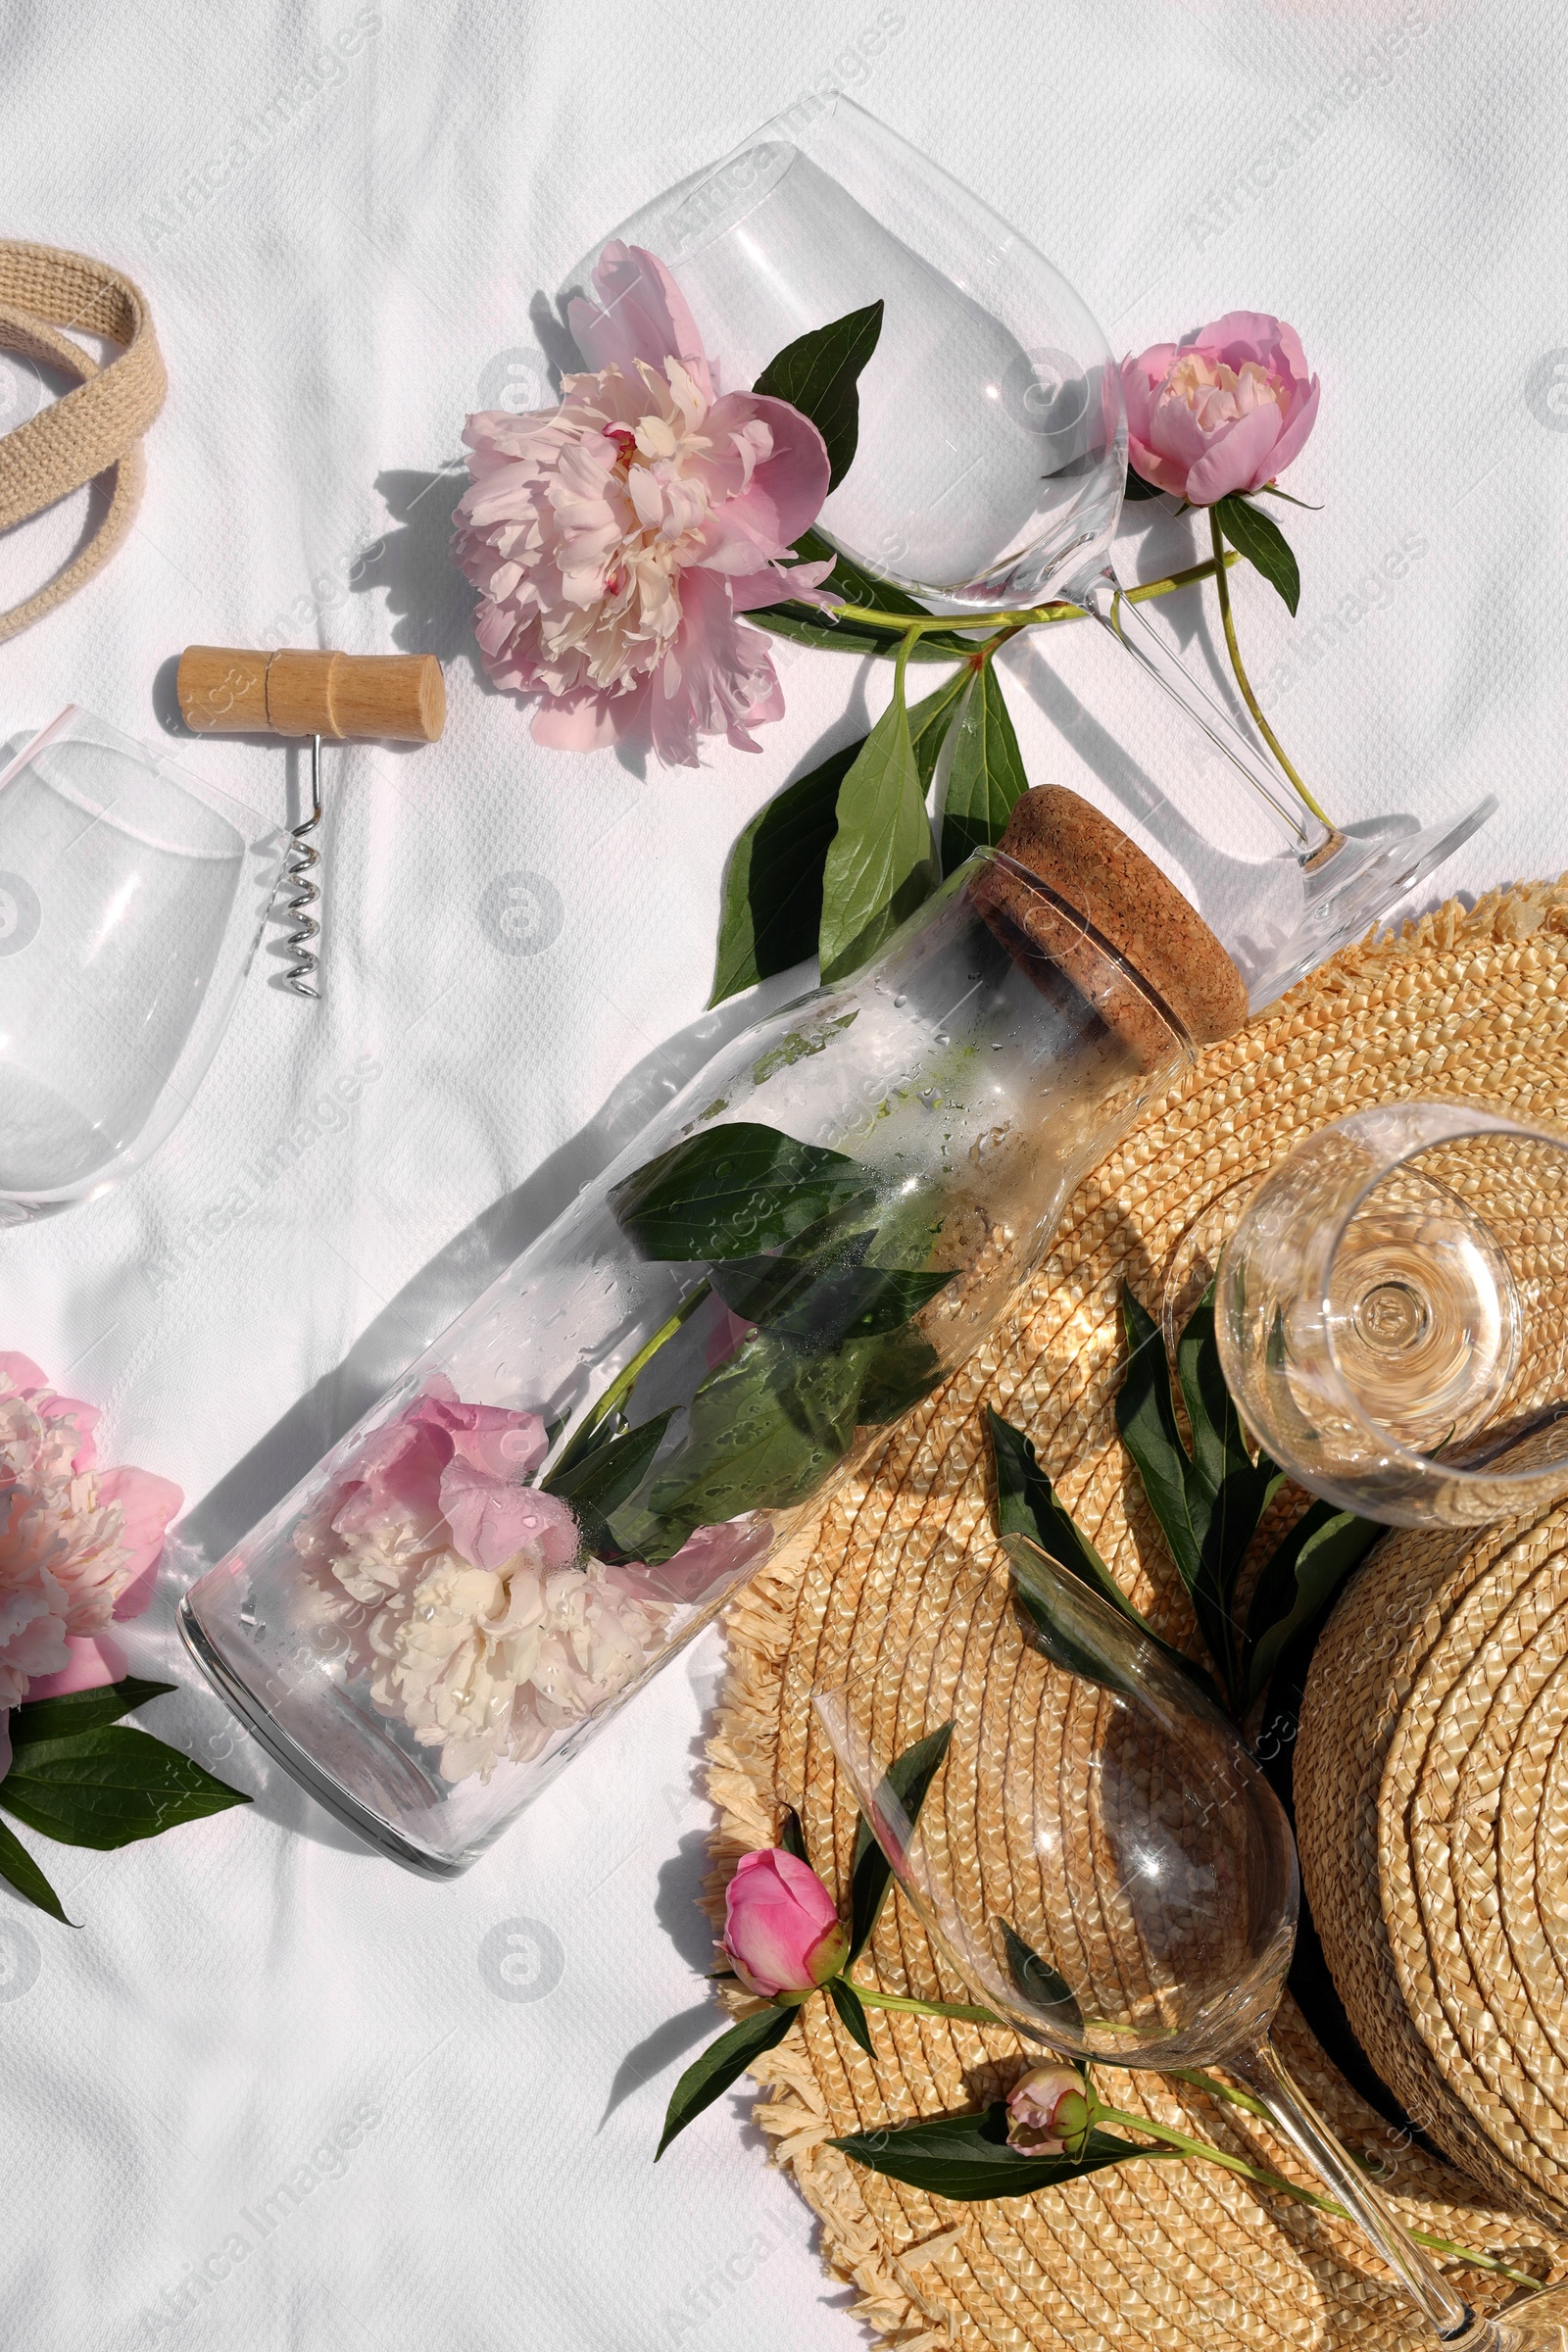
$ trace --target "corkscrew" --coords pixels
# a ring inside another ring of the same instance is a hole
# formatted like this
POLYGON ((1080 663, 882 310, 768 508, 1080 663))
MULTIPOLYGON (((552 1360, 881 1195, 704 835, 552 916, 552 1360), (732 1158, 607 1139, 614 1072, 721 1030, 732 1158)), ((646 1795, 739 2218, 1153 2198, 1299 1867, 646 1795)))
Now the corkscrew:
POLYGON ((322 741, 374 740, 432 742, 440 737, 445 721, 445 688, 440 664, 434 656, 354 657, 336 653, 282 650, 274 653, 189 645, 177 664, 176 691, 182 717, 193 732, 311 738, 309 812, 290 831, 290 845, 279 882, 285 911, 294 923, 285 943, 296 958, 282 978, 300 997, 318 999, 320 888, 317 834, 321 818, 320 761, 322 741))

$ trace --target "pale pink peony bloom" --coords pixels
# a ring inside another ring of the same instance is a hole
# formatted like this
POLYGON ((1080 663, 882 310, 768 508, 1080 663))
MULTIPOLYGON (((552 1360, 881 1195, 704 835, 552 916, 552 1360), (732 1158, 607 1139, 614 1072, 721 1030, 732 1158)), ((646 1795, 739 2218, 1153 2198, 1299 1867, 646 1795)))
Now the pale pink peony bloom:
POLYGON ((1183 345, 1159 344, 1122 362, 1121 374, 1129 430, 1130 463, 1140 477, 1198 506, 1210 506, 1230 494, 1253 492, 1275 479, 1298 454, 1312 429, 1318 408, 1319 378, 1311 376, 1296 330, 1270 315, 1237 311, 1206 326, 1183 345))
POLYGON ((580 1532, 567 1502, 527 1483, 548 1449, 540 1416, 466 1402, 437 1375, 412 1406, 366 1441, 352 1469, 295 1533, 296 1549, 334 1581, 322 1593, 322 1618, 347 1634, 352 1671, 368 1675, 376 1704, 439 1753, 444 1779, 490 1778, 500 1761, 524 1762, 541 1750, 553 1732, 573 1723, 642 1671, 662 1642, 671 1611, 664 1593, 629 1590, 597 1560, 578 1567, 580 1532))
POLYGON ((97 1470, 94 1434, 99 1417, 94 1407, 55 1393, 30 1358, 0 1352, 0 1714, 25 1697, 54 1695, 113 1680, 123 1672, 123 1656, 106 1635, 112 1619, 128 1617, 146 1605, 167 1527, 182 1504, 181 1491, 166 1480, 135 1469, 97 1470))
POLYGON ((849 1932, 840 1922, 828 1890, 808 1864, 781 1848, 757 1850, 743 1855, 726 1890, 725 1925, 722 1947, 746 1988, 764 1997, 807 1994, 841 1971, 849 1952, 849 1932))
POLYGON ((1012 2085, 1006 2100, 1008 2118, 1007 2144, 1020 2152, 1033 2155, 1058 2155, 1072 2152, 1081 2142, 1091 2123, 1083 2079, 1075 2069, 1064 2065, 1043 2065, 1027 2071, 1012 2085))
POLYGON ((721 393, 686 303, 668 270, 651 252, 617 243, 607 247, 593 274, 600 307, 579 299, 569 307, 572 331, 597 372, 565 376, 560 408, 522 415, 487 411, 466 420, 471 485, 457 509, 454 559, 481 593, 475 631, 486 669, 499 687, 538 696, 533 739, 552 748, 590 751, 623 738, 647 743, 668 764, 697 765, 699 738, 722 733, 737 749, 758 750, 750 728, 782 715, 783 703, 765 638, 736 615, 788 597, 828 604, 814 592, 831 564, 781 566, 793 544, 815 517, 828 491, 829 462, 818 430, 788 403, 744 391, 721 393))
POLYGON ((598 1562, 585 1569, 548 1569, 534 1547, 517 1552, 499 1572, 471 1567, 451 1550, 429 1556, 419 1583, 381 1609, 368 1629, 369 1645, 380 1661, 371 1684, 376 1704, 407 1723, 422 1745, 439 1747, 441 1776, 453 1784, 476 1774, 487 1783, 500 1760, 526 1761, 543 1749, 552 1732, 576 1722, 644 1669, 669 1613, 638 1602, 609 1585, 598 1562))

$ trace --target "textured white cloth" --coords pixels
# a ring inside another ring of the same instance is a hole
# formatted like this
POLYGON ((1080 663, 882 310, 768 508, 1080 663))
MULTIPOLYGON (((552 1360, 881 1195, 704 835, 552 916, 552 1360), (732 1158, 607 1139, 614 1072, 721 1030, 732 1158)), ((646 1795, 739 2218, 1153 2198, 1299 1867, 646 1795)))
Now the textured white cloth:
MULTIPOLYGON (((543 395, 545 360, 529 310, 597 233, 826 76, 838 78, 1056 257, 1123 351, 1246 306, 1288 317, 1325 379, 1321 422, 1291 482, 1325 511, 1288 516, 1306 585, 1298 622, 1254 580, 1238 589, 1244 640, 1288 748, 1340 812, 1446 811, 1495 788, 1503 809, 1425 898, 1568 864, 1561 788, 1568 407, 1562 51, 1552 0, 1481 10, 1440 0, 986 0, 827 1, 588 0, 547 11, 421 4, 41 9, 4 0, 6 233, 87 250, 129 270, 148 294, 172 376, 136 529, 90 590, 0 653, 0 734, 40 723, 70 699, 151 738, 172 712, 172 658, 188 641, 433 649, 447 660, 452 717, 437 750, 328 752, 322 1005, 298 1004, 255 970, 196 1107, 144 1172, 99 1203, 0 1239, 0 1339, 106 1408, 106 1452, 183 1483, 187 1568, 228 1544, 699 1059, 722 863, 739 825, 820 746, 858 732, 888 687, 849 659, 781 650, 788 713, 753 760, 718 746, 702 773, 651 773, 536 751, 513 705, 481 689, 446 540, 464 413, 543 395)), ((245 2352, 844 2347, 858 2338, 812 2256, 810 2220, 727 2097, 654 2171, 649 2159, 675 2068, 717 2020, 703 2004, 697 1742, 718 1657, 712 1637, 663 1678, 465 1881, 430 1886, 365 1853, 260 1761, 175 1650, 166 1598, 128 1646, 188 1686, 146 1720, 259 1793, 256 1805, 107 1858, 36 1841, 82 1933, 74 1936, 0 1893, 0 2125, 7 2152, 0 2337, 44 2352, 109 2352, 153 2341, 245 2352)), ((1105 796, 1116 743, 1189 798, 1205 790, 1204 756, 1113 648, 1079 626, 1008 686, 1031 772, 1105 796)), ((286 810, 285 751, 213 741, 179 755, 270 816, 286 810)), ((0 607, 44 576, 79 529, 86 495, 0 543, 0 607)), ((0 357, 0 425, 31 404, 27 371, 0 357)))

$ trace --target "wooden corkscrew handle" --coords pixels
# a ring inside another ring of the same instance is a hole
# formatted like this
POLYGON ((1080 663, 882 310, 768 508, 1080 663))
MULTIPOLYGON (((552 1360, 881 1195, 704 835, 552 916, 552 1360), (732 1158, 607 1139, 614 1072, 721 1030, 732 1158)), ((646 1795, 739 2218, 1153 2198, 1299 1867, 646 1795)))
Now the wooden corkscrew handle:
POLYGON ((185 648, 177 668, 176 693, 183 719, 198 734, 274 734, 279 736, 433 742, 441 735, 445 719, 445 688, 440 662, 431 655, 372 657, 294 650, 268 652, 194 645, 185 648))

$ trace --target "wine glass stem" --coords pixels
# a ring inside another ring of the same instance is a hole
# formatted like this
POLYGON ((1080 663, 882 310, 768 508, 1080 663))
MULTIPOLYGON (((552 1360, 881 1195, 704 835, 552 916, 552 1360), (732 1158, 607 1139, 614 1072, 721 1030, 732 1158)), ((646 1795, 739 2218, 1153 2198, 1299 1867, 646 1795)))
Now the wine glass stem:
POLYGON ((1128 597, 1109 566, 1071 586, 1069 596, 1093 615, 1164 690, 1244 776, 1269 808, 1301 862, 1314 866, 1327 858, 1345 838, 1313 812, 1291 789, 1281 774, 1240 730, 1223 708, 1192 674, 1163 636, 1128 597))
POLYGON ((1356 2223, 1426 2318, 1439 2343, 1480 2348, 1491 2340, 1491 2330, 1476 2322, 1470 2309, 1413 2239, 1400 2220, 1298 2088, 1269 2038, 1254 2049, 1226 2060, 1268 2110, 1275 2125, 1356 2223))

